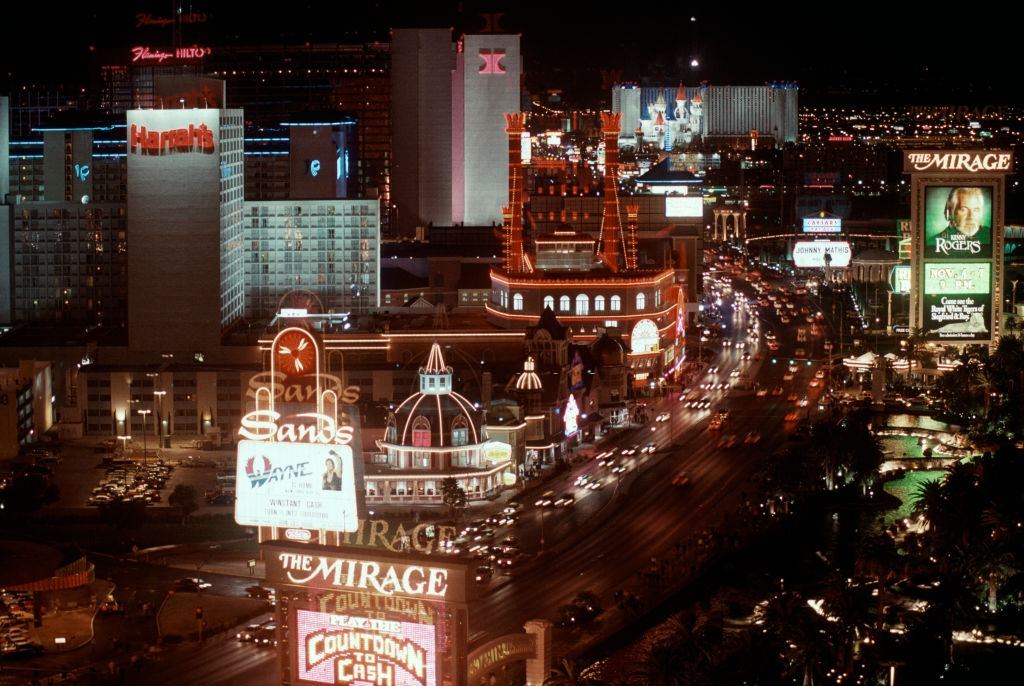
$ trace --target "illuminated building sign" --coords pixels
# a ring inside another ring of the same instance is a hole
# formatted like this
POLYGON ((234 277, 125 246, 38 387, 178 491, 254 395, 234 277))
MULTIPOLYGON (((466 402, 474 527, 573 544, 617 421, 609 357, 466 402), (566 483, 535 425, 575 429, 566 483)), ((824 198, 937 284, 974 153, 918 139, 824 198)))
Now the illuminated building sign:
POLYGON ((924 339, 935 341, 982 341, 991 339, 991 315, 992 297, 991 278, 992 266, 989 262, 967 263, 946 263, 926 262, 924 266, 923 327, 924 339))
POLYGON ((345 402, 358 400, 358 389, 351 393, 341 391, 341 380, 321 373, 320 348, 314 336, 304 328, 290 327, 279 332, 272 343, 270 372, 258 375, 251 381, 247 396, 253 399, 253 409, 241 418, 236 468, 237 487, 235 517, 237 522, 244 525, 353 532, 358 530, 363 490, 361 460, 355 458, 350 444, 361 445, 356 438, 358 411, 345 402))
POLYGON ((703 199, 699 196, 665 196, 665 217, 699 218, 703 217, 703 199))
POLYGON ((566 437, 570 437, 576 434, 578 430, 578 425, 579 411, 575 396, 570 394, 565 408, 564 419, 564 433, 566 437))
POLYGON ((908 265, 895 265, 890 272, 890 287, 892 292, 896 294, 906 294, 911 292, 911 267, 908 265))
POLYGON ((848 241, 797 241, 793 250, 793 262, 797 268, 824 268, 827 264, 833 268, 844 268, 849 266, 851 259, 851 249, 848 241))
POLYGON ((154 49, 147 46, 133 46, 131 50, 131 62, 154 62, 161 64, 170 59, 179 60, 190 60, 201 59, 211 54, 213 50, 208 47, 196 46, 176 48, 171 53, 158 48, 154 49))
POLYGON ((353 532, 358 529, 355 470, 352 449, 348 446, 252 441, 240 441, 236 469, 236 488, 235 519, 240 525, 301 528, 353 532))
POLYGON ((517 660, 535 659, 537 651, 536 636, 529 634, 521 633, 503 636, 489 642, 470 653, 467 660, 468 674, 467 684, 477 684, 487 677, 488 673, 501 665, 517 660))
POLYGON ((205 123, 198 126, 190 125, 186 128, 180 128, 161 131, 149 131, 145 126, 131 125, 128 140, 130 152, 138 154, 161 155, 161 154, 197 152, 209 154, 214 153, 214 135, 213 130, 207 127, 205 123))
POLYGON ((437 686, 435 630, 433 625, 333 614, 297 609, 294 625, 296 634, 295 673, 300 682, 320 684, 353 684, 379 686, 437 686))
POLYGON ((172 17, 160 17, 145 13, 140 13, 136 15, 136 28, 149 27, 166 27, 176 23, 181 24, 189 24, 206 23, 207 19, 207 14, 200 12, 179 13, 172 17))
POLYGON ((84 182, 89 176, 91 172, 90 165, 84 164, 75 164, 73 168, 74 174, 77 179, 84 182))
POLYGON ((275 551, 267 560, 267 581, 331 590, 368 591, 384 596, 401 596, 439 600, 464 600, 464 590, 454 586, 449 593, 449 576, 452 570, 445 567, 401 563, 396 561, 369 559, 363 554, 359 558, 313 553, 275 551))
POLYGON ((319 174, 321 167, 320 160, 314 159, 309 162, 309 172, 311 176, 315 177, 319 174))
POLYGON ((992 151, 905 151, 904 156, 904 173, 928 173, 955 172, 975 174, 994 173, 992 172, 1011 173, 1013 168, 1013 156, 1012 152, 992 151))
POLYGON ((813 216, 802 218, 802 229, 803 233, 840 233, 842 230, 842 221, 840 217, 822 216, 813 216))

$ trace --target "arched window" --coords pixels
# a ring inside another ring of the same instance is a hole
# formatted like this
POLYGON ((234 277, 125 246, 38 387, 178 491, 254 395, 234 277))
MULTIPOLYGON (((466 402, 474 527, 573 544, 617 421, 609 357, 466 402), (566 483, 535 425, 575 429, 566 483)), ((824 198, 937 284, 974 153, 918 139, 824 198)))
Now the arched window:
POLYGON ((515 293, 513 296, 513 310, 518 311, 523 310, 523 296, 519 293, 515 293))
POLYGON ((659 334, 657 326, 651 319, 641 319, 632 329, 630 341, 630 347, 633 353, 650 353, 659 351, 659 334))
POLYGON ((621 299, 619 295, 613 295, 610 299, 610 309, 613 311, 617 311, 621 310, 621 299))
POLYGON ((412 431, 412 445, 415 447, 430 447, 431 443, 431 430, 429 420, 422 416, 418 416, 413 420, 412 431))
POLYGON ((645 309, 646 305, 646 295, 642 292, 638 292, 636 295, 636 309, 641 310, 645 309))
POLYGON ((596 295, 594 301, 594 309, 597 313, 605 310, 605 297, 602 295, 596 295))
POLYGON ((560 310, 567 313, 570 309, 570 299, 568 295, 564 295, 560 297, 559 305, 560 303, 560 310))
POLYGON ((468 429, 466 421, 463 416, 458 416, 453 420, 451 432, 451 446, 456 447, 468 444, 468 429))
POLYGON ((549 295, 544 297, 543 304, 544 308, 550 308, 553 312, 555 308, 554 297, 549 295))
POLYGON ((578 316, 585 316, 589 314, 589 299, 587 295, 583 294, 579 294, 576 296, 575 307, 575 314, 578 316))

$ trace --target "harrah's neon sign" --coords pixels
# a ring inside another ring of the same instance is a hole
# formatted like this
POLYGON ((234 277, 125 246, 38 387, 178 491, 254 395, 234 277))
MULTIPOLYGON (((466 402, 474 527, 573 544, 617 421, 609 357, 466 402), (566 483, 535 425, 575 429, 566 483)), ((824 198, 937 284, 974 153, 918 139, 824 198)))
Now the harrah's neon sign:
POLYGON ((197 126, 191 124, 186 128, 171 129, 164 131, 150 131, 144 126, 138 126, 132 123, 129 134, 129 147, 132 153, 155 155, 168 154, 178 152, 198 152, 209 154, 214 153, 214 132, 204 124, 197 126))

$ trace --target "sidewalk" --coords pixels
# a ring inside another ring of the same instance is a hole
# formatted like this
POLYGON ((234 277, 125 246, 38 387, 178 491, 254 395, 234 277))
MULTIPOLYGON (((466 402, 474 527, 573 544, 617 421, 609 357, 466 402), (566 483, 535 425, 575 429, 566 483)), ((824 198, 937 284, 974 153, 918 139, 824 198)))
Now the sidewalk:
POLYGON ((203 636, 208 636, 221 632, 249 619, 269 611, 272 607, 268 602, 261 600, 204 594, 178 592, 167 597, 160 609, 157 618, 158 633, 162 640, 188 640, 193 637, 198 638, 200 629, 200 621, 196 616, 197 608, 202 608, 203 636))

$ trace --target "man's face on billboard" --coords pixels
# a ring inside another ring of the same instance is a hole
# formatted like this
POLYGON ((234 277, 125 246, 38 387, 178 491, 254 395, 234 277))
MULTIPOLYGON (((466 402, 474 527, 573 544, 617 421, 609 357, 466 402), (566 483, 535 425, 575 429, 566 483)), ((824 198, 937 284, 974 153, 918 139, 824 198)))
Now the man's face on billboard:
POLYGON ((983 204, 981 194, 958 192, 952 215, 952 223, 957 230, 966 235, 971 236, 978 232, 981 227, 983 204))

